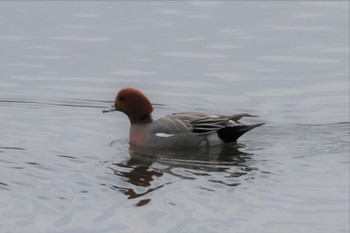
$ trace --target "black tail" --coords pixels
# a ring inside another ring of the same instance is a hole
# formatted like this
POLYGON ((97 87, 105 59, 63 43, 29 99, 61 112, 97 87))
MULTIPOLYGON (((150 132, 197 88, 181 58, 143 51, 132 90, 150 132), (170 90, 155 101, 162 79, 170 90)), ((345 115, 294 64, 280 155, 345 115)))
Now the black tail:
POLYGON ((240 125, 228 127, 223 128, 217 131, 219 137, 223 142, 228 143, 232 142, 236 142, 238 138, 244 134, 252 129, 262 125, 264 125, 264 123, 258 123, 260 124, 246 125, 240 125))

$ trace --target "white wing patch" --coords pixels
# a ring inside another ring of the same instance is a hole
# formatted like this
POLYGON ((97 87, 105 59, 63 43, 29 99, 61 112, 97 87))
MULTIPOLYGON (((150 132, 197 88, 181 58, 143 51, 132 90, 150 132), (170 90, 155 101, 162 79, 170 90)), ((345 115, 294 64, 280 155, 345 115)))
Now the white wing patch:
POLYGON ((154 134, 159 137, 167 138, 170 137, 174 136, 174 134, 158 133, 154 134))

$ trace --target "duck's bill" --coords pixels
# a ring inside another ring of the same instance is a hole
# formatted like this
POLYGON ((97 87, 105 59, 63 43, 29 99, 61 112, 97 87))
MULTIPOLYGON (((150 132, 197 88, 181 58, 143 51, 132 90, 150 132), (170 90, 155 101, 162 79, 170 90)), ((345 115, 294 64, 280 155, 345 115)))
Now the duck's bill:
POLYGON ((117 111, 117 109, 114 104, 109 107, 103 110, 103 114, 104 113, 110 112, 117 111))

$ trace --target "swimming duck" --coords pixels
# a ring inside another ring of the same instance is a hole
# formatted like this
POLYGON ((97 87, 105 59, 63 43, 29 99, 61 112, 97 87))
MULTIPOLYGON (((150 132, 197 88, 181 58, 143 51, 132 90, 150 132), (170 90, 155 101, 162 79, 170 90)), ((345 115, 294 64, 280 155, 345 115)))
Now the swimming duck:
POLYGON ((231 143, 236 142, 239 137, 252 129, 265 124, 263 123, 247 125, 238 122, 243 117, 257 117, 246 113, 241 113, 227 116, 211 114, 207 114, 194 112, 184 112, 167 115, 156 120, 152 118, 153 107, 150 101, 141 91, 131 88, 124 88, 118 92, 113 105, 103 110, 103 113, 118 111, 125 113, 128 117, 131 123, 129 135, 130 144, 138 147, 162 149, 176 149, 203 146, 213 146, 225 143, 231 143))

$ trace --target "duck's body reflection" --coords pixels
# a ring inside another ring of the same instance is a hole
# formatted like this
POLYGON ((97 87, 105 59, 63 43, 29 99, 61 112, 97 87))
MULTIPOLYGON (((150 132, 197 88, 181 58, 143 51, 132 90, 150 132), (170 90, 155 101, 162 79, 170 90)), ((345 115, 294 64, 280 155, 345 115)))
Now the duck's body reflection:
MULTIPOLYGON (((129 147, 130 158, 123 162, 117 163, 113 163, 111 168, 115 175, 122 178, 123 181, 128 183, 127 187, 123 187, 112 185, 110 187, 121 192, 130 199, 140 198, 148 195, 152 192, 161 188, 168 184, 172 183, 172 181, 162 183, 156 181, 166 173, 181 179, 195 179, 199 176, 209 176, 214 172, 225 172, 225 178, 237 178, 245 175, 250 171, 255 170, 247 162, 250 158, 251 154, 246 153, 241 151, 243 144, 226 144, 221 146, 206 148, 206 147, 187 150, 175 151, 168 151, 144 149, 133 147, 129 147)), ((224 180, 209 179, 210 182, 224 184, 228 186, 236 186, 240 184, 239 182, 228 183, 224 180)), ((150 197, 139 201, 136 205, 141 206, 146 204, 150 201, 150 197)))

